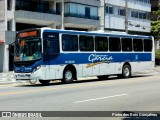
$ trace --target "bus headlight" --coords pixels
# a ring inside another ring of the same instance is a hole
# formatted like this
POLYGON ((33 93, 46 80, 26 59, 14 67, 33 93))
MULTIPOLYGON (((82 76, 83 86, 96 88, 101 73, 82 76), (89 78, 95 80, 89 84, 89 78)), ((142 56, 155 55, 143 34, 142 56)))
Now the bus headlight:
POLYGON ((41 67, 42 66, 38 66, 33 69, 32 73, 40 69, 41 67))

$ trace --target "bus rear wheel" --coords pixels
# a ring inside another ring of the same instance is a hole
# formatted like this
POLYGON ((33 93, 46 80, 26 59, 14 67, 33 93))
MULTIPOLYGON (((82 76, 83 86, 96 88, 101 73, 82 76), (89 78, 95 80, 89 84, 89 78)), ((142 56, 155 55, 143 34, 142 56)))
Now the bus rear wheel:
POLYGON ((73 71, 69 69, 65 69, 67 70, 64 70, 62 82, 67 84, 72 83, 74 78, 73 75, 73 71))
POLYGON ((120 78, 130 78, 131 76, 131 69, 130 65, 126 64, 125 64, 122 69, 122 74, 117 76, 120 78))
POLYGON ((39 80, 39 82, 43 85, 48 85, 50 82, 50 80, 39 80))

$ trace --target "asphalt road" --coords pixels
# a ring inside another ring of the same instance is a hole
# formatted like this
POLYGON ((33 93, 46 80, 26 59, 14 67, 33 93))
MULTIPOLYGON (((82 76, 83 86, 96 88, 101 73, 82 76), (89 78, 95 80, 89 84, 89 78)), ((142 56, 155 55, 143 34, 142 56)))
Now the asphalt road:
MULTIPOLYGON (((25 83, 12 84, 0 85, 0 111, 119 111, 123 112, 125 111, 129 112, 140 111, 160 111, 160 74, 141 74, 139 75, 134 75, 132 78, 128 79, 109 78, 108 80, 89 79, 76 81, 72 84, 62 84, 59 82, 54 82, 47 86, 43 86, 40 84, 32 85, 25 83)), ((128 118, 122 117, 115 118, 113 117, 107 117, 99 118, 97 114, 97 117, 91 119, 104 119, 106 120, 111 119, 115 119, 128 120, 128 118)), ((72 118, 67 118, 54 118, 56 119, 70 120, 72 118)), ((77 117, 76 119, 85 119, 85 118, 81 118, 77 117)), ((79 117, 82 114, 79 112, 79 117)), ((88 120, 92 118, 86 118, 88 120)), ((149 119, 143 119, 146 120, 151 120, 149 119)), ((135 118, 139 120, 141 119, 135 118)), ((156 118, 153 119, 156 120, 156 118)))

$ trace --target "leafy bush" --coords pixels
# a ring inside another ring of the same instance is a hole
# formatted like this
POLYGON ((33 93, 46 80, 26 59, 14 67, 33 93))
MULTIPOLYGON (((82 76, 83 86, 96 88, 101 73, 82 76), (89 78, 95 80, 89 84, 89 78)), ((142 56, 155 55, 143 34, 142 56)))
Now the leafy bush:
POLYGON ((159 49, 155 51, 155 58, 156 58, 160 59, 160 49, 159 49))

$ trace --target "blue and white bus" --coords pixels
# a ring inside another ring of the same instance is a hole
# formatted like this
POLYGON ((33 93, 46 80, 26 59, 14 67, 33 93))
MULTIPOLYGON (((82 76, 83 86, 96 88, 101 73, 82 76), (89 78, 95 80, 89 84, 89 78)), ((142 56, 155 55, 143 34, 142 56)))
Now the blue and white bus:
POLYGON ((105 79, 111 75, 116 75, 120 77, 127 78, 131 77, 131 74, 140 71, 152 69, 154 68, 155 55, 154 54, 154 41, 153 37, 149 36, 145 36, 122 34, 111 33, 97 32, 86 32, 66 30, 61 30, 46 28, 41 28, 37 29, 31 29, 18 32, 16 36, 15 46, 14 67, 14 75, 16 80, 31 80, 35 79, 40 81, 40 83, 44 84, 48 84, 52 80, 60 80, 65 83, 70 83, 78 78, 96 76, 100 79, 105 79))

